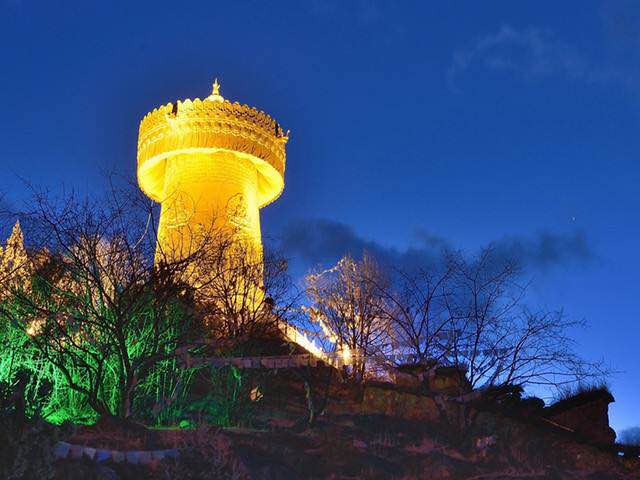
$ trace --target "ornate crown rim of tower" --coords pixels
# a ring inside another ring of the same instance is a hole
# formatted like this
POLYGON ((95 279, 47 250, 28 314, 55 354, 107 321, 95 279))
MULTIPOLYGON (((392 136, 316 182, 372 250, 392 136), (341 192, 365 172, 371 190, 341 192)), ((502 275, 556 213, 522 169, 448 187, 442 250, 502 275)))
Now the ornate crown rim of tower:
POLYGON ((182 154, 201 153, 205 154, 226 151, 250 160, 254 165, 258 174, 258 206, 261 208, 277 199, 284 189, 284 174, 286 158, 285 147, 289 134, 272 117, 253 107, 224 99, 219 92, 220 84, 215 80, 212 94, 204 99, 187 99, 159 106, 145 115, 140 124, 138 143, 137 170, 138 183, 147 196, 159 202, 163 201, 165 165, 168 158, 182 154))

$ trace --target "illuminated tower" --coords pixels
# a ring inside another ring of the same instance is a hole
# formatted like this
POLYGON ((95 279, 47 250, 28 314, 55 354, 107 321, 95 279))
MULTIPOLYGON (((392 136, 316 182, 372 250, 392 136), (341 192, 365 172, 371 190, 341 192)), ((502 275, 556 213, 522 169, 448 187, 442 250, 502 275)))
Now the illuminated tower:
POLYGON ((211 95, 204 99, 178 101, 158 107, 144 117, 140 125, 138 144, 137 172, 140 188, 152 199, 162 204, 158 233, 159 246, 167 254, 174 257, 184 255, 187 242, 203 229, 229 230, 238 233, 244 244, 261 258, 262 250, 259 209, 275 200, 284 189, 285 147, 288 137, 277 122, 265 113, 254 108, 224 99, 219 92, 220 86, 216 79, 211 95))
MULTIPOLYGON (((275 200, 284 189, 285 147, 288 137, 277 122, 265 113, 254 108, 224 99, 219 92, 220 85, 215 81, 212 94, 205 99, 186 100, 161 106, 146 115, 141 122, 139 131, 137 176, 140 187, 150 198, 162 204, 158 233, 159 248, 167 255, 180 258, 193 247, 192 238, 198 238, 198 232, 212 229, 232 232, 261 262, 262 254, 259 209, 275 200)), ((284 324, 279 326, 287 339, 302 346, 319 358, 325 358, 323 352, 303 334, 291 325, 284 324)))

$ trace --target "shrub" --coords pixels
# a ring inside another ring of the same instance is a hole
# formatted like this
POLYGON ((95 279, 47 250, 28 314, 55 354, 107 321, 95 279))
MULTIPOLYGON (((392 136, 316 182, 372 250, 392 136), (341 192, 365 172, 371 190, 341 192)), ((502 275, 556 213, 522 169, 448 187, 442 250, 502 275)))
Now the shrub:
POLYGON ((21 371, 16 375, 17 381, 13 384, 6 382, 0 382, 0 478, 9 480, 52 479, 55 474, 53 463, 54 459, 53 452, 55 444, 63 437, 70 434, 70 427, 66 425, 59 427, 44 421, 40 415, 39 409, 47 398, 46 385, 42 388, 40 393, 31 404, 31 410, 26 407, 25 394, 26 387, 31 383, 28 372, 21 371))
POLYGON ((207 388, 206 394, 192 402, 186 407, 186 412, 192 423, 200 423, 204 422, 222 427, 243 426, 249 426, 254 416, 257 399, 251 399, 251 393, 252 389, 251 374, 245 370, 241 370, 233 366, 219 368, 211 368, 207 388))
POLYGON ((228 441, 211 429, 202 429, 195 432, 195 435, 190 437, 189 441, 179 446, 179 454, 177 458, 166 466, 168 478, 176 480, 215 480, 220 479, 243 480, 248 477, 233 453, 228 441))

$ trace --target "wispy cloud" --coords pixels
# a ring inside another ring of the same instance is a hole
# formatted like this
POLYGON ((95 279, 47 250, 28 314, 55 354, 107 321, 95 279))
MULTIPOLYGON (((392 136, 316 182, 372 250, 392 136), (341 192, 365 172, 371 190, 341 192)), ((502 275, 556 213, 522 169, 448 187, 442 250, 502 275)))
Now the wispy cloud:
POLYGON ((530 237, 522 236, 507 236, 493 242, 496 254, 505 259, 513 259, 525 268, 544 269, 560 265, 577 265, 589 263, 595 260, 596 256, 582 231, 577 231, 562 233, 546 231, 541 231, 530 237))
POLYGON ((621 69, 597 64, 579 49, 561 40, 551 30, 538 28, 516 29, 509 25, 504 25, 497 31, 480 37, 466 47, 455 53, 448 71, 449 80, 453 84, 461 77, 476 68, 513 73, 528 79, 557 76, 571 79, 597 83, 611 81, 629 83, 629 78, 621 69))
MULTIPOLYGON (((404 249, 397 249, 360 236, 349 225, 326 219, 309 219, 292 222, 282 231, 281 240, 283 250, 306 267, 321 266, 329 266, 347 253, 357 257, 367 250, 383 262, 406 268, 427 267, 441 261, 442 252, 455 249, 455 245, 447 239, 424 230, 418 230, 413 234, 411 247, 404 249)), ((541 270, 563 265, 584 265, 597 258, 583 232, 576 231, 565 233, 542 231, 532 236, 506 236, 492 242, 496 258, 507 259, 518 262, 523 268, 541 270)))
POLYGON ((375 241, 366 239, 355 233, 353 229, 346 224, 326 219, 308 219, 290 222, 281 234, 281 242, 283 250, 307 267, 316 266, 328 266, 334 263, 345 254, 350 254, 357 257, 366 251, 372 254, 382 261, 387 262, 400 266, 406 266, 414 264, 427 265, 437 260, 439 251, 448 247, 448 242, 440 237, 423 235, 418 239, 417 246, 403 250, 385 246, 375 241))

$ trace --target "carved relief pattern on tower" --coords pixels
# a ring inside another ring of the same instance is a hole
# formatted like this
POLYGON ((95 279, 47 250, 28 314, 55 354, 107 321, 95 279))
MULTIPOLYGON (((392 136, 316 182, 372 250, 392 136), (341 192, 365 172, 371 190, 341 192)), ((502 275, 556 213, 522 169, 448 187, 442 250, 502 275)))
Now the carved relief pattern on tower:
POLYGON ((195 211, 195 204, 193 198, 185 192, 179 191, 174 193, 168 201, 168 214, 164 217, 165 223, 168 228, 176 228, 184 226, 188 224, 190 220, 194 215, 195 211))

